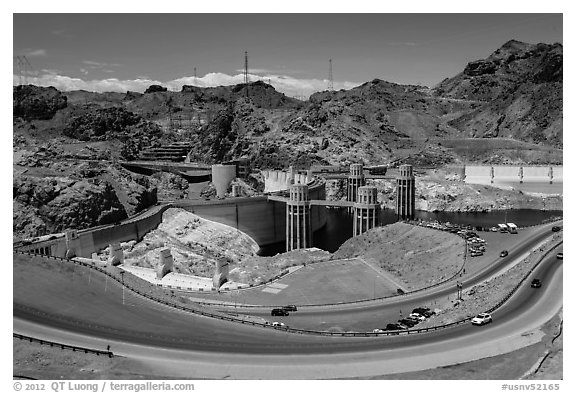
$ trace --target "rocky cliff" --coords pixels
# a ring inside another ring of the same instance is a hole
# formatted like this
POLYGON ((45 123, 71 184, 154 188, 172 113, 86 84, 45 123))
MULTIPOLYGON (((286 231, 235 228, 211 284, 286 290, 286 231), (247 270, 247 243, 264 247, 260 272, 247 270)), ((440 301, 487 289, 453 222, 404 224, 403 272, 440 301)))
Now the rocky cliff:
POLYGON ((443 81, 434 90, 434 95, 454 99, 478 101, 479 105, 474 110, 463 113, 449 122, 451 126, 461 131, 463 136, 482 137, 510 137, 518 140, 540 144, 562 147, 562 122, 563 48, 562 44, 528 44, 513 40, 503 45, 486 59, 470 62, 462 72, 454 77, 443 81))

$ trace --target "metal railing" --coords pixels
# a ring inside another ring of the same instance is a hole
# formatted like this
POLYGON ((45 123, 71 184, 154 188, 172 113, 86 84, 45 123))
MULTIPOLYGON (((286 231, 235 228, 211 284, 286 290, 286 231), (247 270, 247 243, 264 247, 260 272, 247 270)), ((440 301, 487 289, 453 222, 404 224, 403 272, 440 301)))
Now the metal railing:
POLYGON ((75 352, 77 351, 87 353, 96 354, 97 356, 101 355, 105 355, 111 358, 114 356, 113 352, 106 350, 101 350, 71 345, 53 342, 48 340, 40 339, 16 333, 13 333, 13 337, 22 340, 39 343, 43 345, 48 345, 51 347, 59 347, 63 350, 67 349, 75 352))

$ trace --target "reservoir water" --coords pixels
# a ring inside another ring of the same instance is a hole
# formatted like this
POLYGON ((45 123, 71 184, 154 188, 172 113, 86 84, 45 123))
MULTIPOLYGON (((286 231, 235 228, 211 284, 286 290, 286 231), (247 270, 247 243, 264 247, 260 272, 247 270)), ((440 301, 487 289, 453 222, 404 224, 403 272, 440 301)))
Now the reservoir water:
MULTIPOLYGON (((553 217, 562 217, 563 211, 547 211, 523 209, 503 210, 481 213, 439 212, 415 211, 416 219, 427 221, 449 222, 455 224, 467 224, 486 227, 496 226, 498 223, 511 222, 521 227, 536 225, 553 217)), ((333 253, 348 239, 352 237, 353 217, 346 209, 327 208, 327 221, 325 226, 313 234, 313 246, 333 253)), ((261 256, 270 256, 285 252, 285 243, 283 242, 262 247, 260 252, 261 256)), ((386 225, 396 222, 396 214, 394 210, 388 209, 381 209, 379 219, 380 225, 386 225)))

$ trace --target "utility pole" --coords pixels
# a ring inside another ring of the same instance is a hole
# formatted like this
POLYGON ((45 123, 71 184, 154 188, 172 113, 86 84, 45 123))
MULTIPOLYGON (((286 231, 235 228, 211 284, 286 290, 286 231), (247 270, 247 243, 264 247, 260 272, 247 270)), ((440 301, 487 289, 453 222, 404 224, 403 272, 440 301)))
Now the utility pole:
POLYGON ((197 86, 197 69, 198 68, 194 67, 194 85, 197 86))
POLYGON ((328 85, 328 89, 329 91, 333 91, 333 80, 332 63, 332 59, 329 59, 329 66, 328 85))
POLYGON ((244 68, 244 83, 247 84, 249 83, 248 74, 248 58, 247 51, 245 51, 244 68))

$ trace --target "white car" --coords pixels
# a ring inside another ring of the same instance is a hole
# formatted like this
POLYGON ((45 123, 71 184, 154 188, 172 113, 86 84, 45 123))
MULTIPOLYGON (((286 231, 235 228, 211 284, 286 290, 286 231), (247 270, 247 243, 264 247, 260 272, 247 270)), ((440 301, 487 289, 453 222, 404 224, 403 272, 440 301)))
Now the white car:
POLYGON ((382 333, 385 331, 381 329, 373 329, 373 331, 371 332, 376 333, 382 333))
POLYGON ((421 322, 426 320, 426 317, 417 313, 411 313, 409 316, 409 317, 414 318, 420 321, 421 322))
POLYGON ((284 323, 280 322, 273 322, 272 325, 274 327, 286 327, 286 325, 284 323))
POLYGON ((481 313, 472 319, 471 323, 474 325, 482 325, 487 324, 492 322, 492 317, 490 314, 486 313, 481 313))

